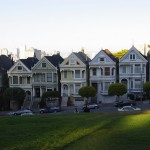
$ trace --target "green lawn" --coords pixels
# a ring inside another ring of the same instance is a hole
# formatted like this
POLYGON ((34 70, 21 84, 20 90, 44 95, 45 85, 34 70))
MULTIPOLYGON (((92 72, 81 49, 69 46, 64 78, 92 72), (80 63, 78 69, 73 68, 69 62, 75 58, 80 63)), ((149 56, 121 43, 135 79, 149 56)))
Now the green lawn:
POLYGON ((150 112, 142 112, 138 114, 131 112, 133 113, 114 113, 110 114, 94 113, 67 114, 63 115, 54 115, 28 116, 10 116, 0 117, 0 150, 54 150, 52 149, 60 150, 64 149, 73 150, 150 150, 150 112))

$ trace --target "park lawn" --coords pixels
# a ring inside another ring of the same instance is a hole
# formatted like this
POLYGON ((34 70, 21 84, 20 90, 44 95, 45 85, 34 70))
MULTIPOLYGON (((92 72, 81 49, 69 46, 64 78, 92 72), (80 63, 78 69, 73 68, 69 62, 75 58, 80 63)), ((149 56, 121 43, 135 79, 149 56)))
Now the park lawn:
POLYGON ((99 113, 89 113, 69 114, 59 115, 55 114, 31 116, 6 116, 0 117, 0 150, 49 150, 53 149, 62 150, 99 150, 150 150, 150 112, 141 112, 137 113, 133 112, 127 113, 117 112, 115 113, 109 113, 105 114, 99 113))

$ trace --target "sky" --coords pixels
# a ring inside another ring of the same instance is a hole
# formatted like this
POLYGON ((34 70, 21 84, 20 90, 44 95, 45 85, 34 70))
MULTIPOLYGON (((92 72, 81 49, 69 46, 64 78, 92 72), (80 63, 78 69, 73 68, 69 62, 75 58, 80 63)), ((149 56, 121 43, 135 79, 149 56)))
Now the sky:
POLYGON ((26 45, 27 48, 33 47, 37 49, 43 50, 47 52, 56 51, 60 52, 61 56, 66 57, 72 52, 77 52, 84 48, 86 53, 91 56, 97 53, 102 49, 108 49, 112 52, 119 51, 123 49, 129 49, 133 45, 141 50, 144 44, 150 44, 150 18, 149 20, 150 12, 150 0, 0 0, 0 49, 4 48, 8 48, 9 51, 13 51, 13 49, 18 48, 22 51, 24 51, 26 45))

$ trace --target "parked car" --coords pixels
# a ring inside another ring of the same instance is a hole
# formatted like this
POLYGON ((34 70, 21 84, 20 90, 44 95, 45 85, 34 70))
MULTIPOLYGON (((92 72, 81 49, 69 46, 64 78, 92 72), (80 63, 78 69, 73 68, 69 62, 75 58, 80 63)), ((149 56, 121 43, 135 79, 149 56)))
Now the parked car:
POLYGON ((46 107, 39 110, 39 111, 41 114, 46 113, 50 113, 59 112, 59 107, 46 107))
POLYGON ((8 115, 21 115, 29 113, 32 114, 34 113, 29 109, 23 109, 21 110, 16 111, 12 112, 9 112, 8 115))
POLYGON ((84 105, 83 106, 83 110, 87 107, 89 109, 98 109, 99 107, 99 105, 95 103, 92 103, 88 104, 86 105, 88 106, 84 105))
POLYGON ((122 108, 118 108, 118 111, 132 111, 141 110, 141 108, 135 108, 131 106, 123 106, 122 108))
POLYGON ((21 116, 26 116, 35 115, 31 112, 25 112, 27 113, 22 113, 21 116))
POLYGON ((127 101, 123 101, 117 102, 113 105, 116 107, 130 106, 136 106, 136 101, 130 100, 132 101, 129 100, 127 101))

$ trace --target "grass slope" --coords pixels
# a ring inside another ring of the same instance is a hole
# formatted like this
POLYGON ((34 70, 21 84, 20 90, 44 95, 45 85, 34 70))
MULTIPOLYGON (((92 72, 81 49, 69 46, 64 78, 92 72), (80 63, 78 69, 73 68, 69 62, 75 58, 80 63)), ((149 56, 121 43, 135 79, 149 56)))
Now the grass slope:
POLYGON ((77 114, 53 115, 31 116, 15 116, 11 117, 9 116, 0 118, 0 149, 3 150, 47 150, 56 149, 60 150, 64 149, 73 150, 117 150, 142 150, 140 149, 149 150, 150 148, 150 114, 145 112, 137 114, 133 113, 115 113, 111 114, 91 113, 83 114, 85 113, 77 114))

